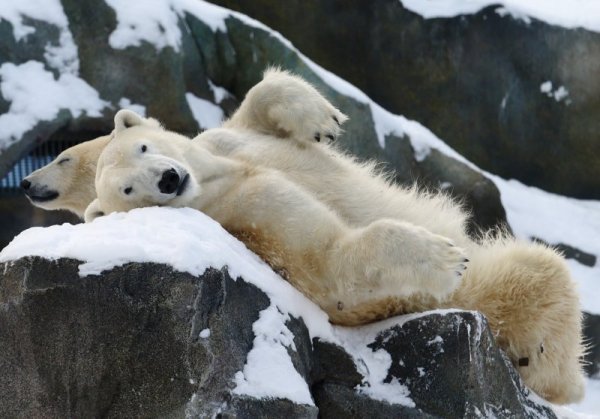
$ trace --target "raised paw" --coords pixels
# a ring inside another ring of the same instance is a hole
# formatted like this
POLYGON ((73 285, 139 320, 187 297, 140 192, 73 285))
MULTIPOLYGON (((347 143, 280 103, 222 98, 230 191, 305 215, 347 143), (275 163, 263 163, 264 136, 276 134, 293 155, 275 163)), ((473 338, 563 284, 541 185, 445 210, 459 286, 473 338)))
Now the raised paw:
POLYGON ((315 127, 314 140, 318 142, 325 141, 328 143, 334 142, 342 132, 341 126, 343 122, 347 120, 347 117, 327 102, 323 106, 334 112, 332 115, 325 113, 319 116, 315 115, 314 122, 315 127))

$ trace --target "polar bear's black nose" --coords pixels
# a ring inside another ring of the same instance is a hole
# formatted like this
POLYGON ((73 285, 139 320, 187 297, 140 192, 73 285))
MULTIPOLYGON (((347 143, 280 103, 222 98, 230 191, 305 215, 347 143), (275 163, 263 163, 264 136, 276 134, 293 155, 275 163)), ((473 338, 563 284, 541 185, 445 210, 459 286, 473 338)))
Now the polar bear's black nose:
POLYGON ((30 188, 31 184, 31 182, 26 179, 23 179, 20 185, 24 190, 28 190, 30 188))
POLYGON ((161 193, 167 194, 171 194, 175 192, 179 186, 180 178, 177 172, 173 169, 170 169, 163 172, 161 179, 158 184, 159 189, 161 193))

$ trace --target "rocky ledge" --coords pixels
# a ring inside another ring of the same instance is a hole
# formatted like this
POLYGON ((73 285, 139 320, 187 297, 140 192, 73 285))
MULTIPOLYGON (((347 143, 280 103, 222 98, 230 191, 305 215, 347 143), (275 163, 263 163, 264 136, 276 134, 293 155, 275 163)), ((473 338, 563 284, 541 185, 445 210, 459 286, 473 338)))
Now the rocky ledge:
MULTIPOLYGON (((0 410, 8 417, 237 417, 241 418, 352 417, 554 417, 554 413, 527 390, 502 352, 498 349, 483 317, 475 312, 454 311, 432 312, 398 317, 379 324, 351 330, 333 327, 340 339, 334 344, 310 331, 302 317, 285 316, 286 353, 309 396, 302 404, 296 398, 258 393, 263 383, 253 383, 248 370, 252 358, 260 357, 261 345, 259 319, 264 319, 273 302, 265 292, 242 278, 233 279, 226 268, 209 268, 200 276, 179 272, 166 265, 150 263, 131 263, 94 275, 80 277, 79 261, 64 258, 52 261, 38 257, 26 257, 0 265, 0 410), (376 371, 366 358, 379 358, 388 369, 376 371), (356 351, 356 342, 362 340, 363 351, 356 351)), ((275 377, 285 383, 287 373, 284 368, 275 377)))

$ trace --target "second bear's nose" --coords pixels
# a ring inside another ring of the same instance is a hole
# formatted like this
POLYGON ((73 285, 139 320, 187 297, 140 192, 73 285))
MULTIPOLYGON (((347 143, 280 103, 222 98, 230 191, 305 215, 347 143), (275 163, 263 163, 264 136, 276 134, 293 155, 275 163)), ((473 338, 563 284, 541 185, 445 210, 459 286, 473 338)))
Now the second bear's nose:
POLYGON ((31 184, 31 182, 26 179, 23 179, 20 185, 24 190, 28 190, 30 188, 31 184))
POLYGON ((175 192, 179 186, 180 178, 177 172, 173 169, 170 169, 163 172, 161 179, 158 184, 159 189, 161 193, 167 194, 171 194, 175 192))

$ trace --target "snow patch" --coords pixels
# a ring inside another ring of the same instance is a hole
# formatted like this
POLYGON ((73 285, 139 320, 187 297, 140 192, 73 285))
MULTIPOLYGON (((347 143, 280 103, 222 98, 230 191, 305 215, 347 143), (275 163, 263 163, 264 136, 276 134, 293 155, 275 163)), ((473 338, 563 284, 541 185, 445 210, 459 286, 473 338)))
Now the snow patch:
POLYGON ((7 113, 0 115, 0 151, 6 148, 21 138, 23 134, 42 121, 50 121, 56 118, 60 110, 67 109, 75 119, 84 113, 93 117, 101 117, 101 110, 111 105, 100 99, 98 92, 83 80, 76 76, 68 73, 62 73, 57 80, 52 73, 46 70, 41 62, 35 61, 29 61, 23 64, 17 65, 10 63, 6 63, 0 66, 0 90, 4 99, 11 102, 7 113))
MULTIPOLYGON (((569 96, 569 92, 564 86, 560 86, 553 91, 553 85, 551 81, 546 81, 540 85, 540 91, 550 98, 554 98, 558 102, 559 102, 565 99, 569 96)), ((566 103, 567 105, 571 103, 571 101, 567 99, 566 103)))
POLYGON ((146 117, 146 107, 142 105, 138 104, 132 103, 130 99, 124 97, 122 98, 121 98, 118 104, 120 109, 127 109, 131 110, 144 117, 146 117))
POLYGON ((207 329, 203 329, 199 334, 199 337, 203 339, 206 339, 210 337, 211 333, 210 329, 206 328, 207 329))
POLYGON ((61 4, 60 0, 29 0, 27 1, 4 1, 0 6, 0 19, 8 21, 12 25, 14 38, 18 41, 35 32, 35 28, 27 25, 23 22, 23 18, 28 18, 34 20, 43 21, 60 28, 68 27, 68 21, 61 4))
POLYGON ((136 47, 140 46, 144 41, 152 44, 159 50, 168 46, 178 51, 181 43, 181 32, 178 25, 178 17, 174 11, 171 2, 160 0, 149 0, 134 2, 126 0, 104 0, 115 11, 117 19, 117 28, 110 34, 109 43, 112 48, 119 49, 124 49, 131 46, 136 47))
POLYGON ((288 352, 288 348, 295 350, 294 337, 285 324, 289 317, 278 310, 276 306, 272 305, 260 313, 259 318, 253 325, 255 337, 252 350, 248 354, 246 363, 242 371, 237 372, 235 376, 236 387, 232 390, 236 394, 242 394, 257 398, 286 398, 300 404, 314 405, 307 383, 294 367, 288 352))
POLYGON ((203 129, 215 128, 220 126, 224 118, 224 112, 220 107, 207 100, 197 97, 191 93, 186 93, 186 99, 194 117, 200 127, 203 129))
POLYGON ((0 6, 0 19, 8 21, 13 26, 13 35, 17 41, 22 40, 35 32, 35 28, 24 23, 24 18, 45 22, 58 28, 60 32, 58 45, 52 45, 48 43, 45 48, 44 58, 49 66, 58 70, 64 73, 77 74, 79 70, 79 63, 77 49, 68 26, 68 21, 61 4, 59 0, 30 0, 26 1, 4 1, 0 6))
POLYGON ((138 47, 144 42, 151 43, 158 51, 168 46, 179 52, 181 44, 181 37, 180 20, 186 12, 190 13, 203 21, 214 31, 226 32, 225 20, 231 13, 226 9, 212 5, 201 0, 146 0, 142 2, 132 2, 128 0, 104 0, 115 11, 117 18, 117 26, 108 39, 112 48, 119 49, 130 47, 138 47))
POLYGON ((569 28, 583 28, 591 31, 600 32, 600 2, 593 0, 463 0, 400 0, 404 7, 413 12, 418 14, 427 19, 436 18, 449 18, 461 15, 475 14, 486 7, 496 5, 503 6, 495 11, 502 16, 510 15, 528 22, 532 18, 543 21, 549 24, 569 28))
POLYGON ((210 88, 213 93, 215 103, 220 104, 224 99, 229 98, 234 96, 234 95, 224 88, 216 85, 209 79, 208 81, 209 85, 210 88))

